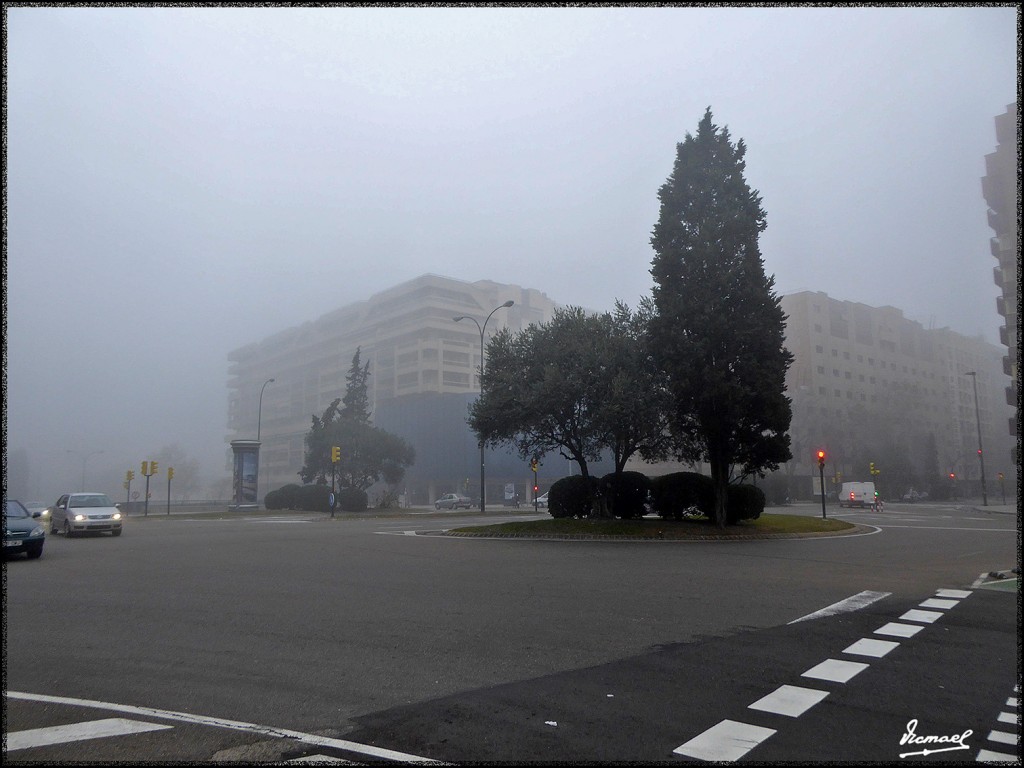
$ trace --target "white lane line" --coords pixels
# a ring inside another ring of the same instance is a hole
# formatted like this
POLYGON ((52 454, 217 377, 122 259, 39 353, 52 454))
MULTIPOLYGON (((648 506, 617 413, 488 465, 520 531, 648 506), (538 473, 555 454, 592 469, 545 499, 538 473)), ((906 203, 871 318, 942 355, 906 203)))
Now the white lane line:
POLYGON ((819 610, 788 623, 793 624, 803 621, 862 609, 875 602, 889 596, 890 592, 864 591, 819 610))
POLYGON ((858 641, 844 649, 843 653, 881 658, 900 645, 898 642, 865 638, 858 641))
POLYGON ((924 628, 921 626, 896 623, 891 621, 873 632, 879 634, 907 638, 911 637, 924 628))
POLYGON ((898 617, 902 620, 911 621, 916 621, 924 623, 932 623, 942 616, 943 614, 939 612, 913 609, 898 617))
POLYGON ((970 596, 972 592, 967 590, 945 589, 939 589, 936 593, 937 597, 942 597, 958 599, 962 599, 970 596))
POLYGON ((313 763, 339 763, 352 764, 352 762, 341 758, 323 755, 310 755, 302 757, 295 758, 285 761, 287 763, 304 763, 308 762, 313 763))
POLYGON ((186 713, 98 701, 14 691, 5 691, 3 696, 15 699, 105 709, 146 717, 154 717, 200 725, 243 731, 278 738, 293 739, 302 743, 339 749, 380 758, 405 762, 417 762, 435 764, 439 761, 364 744, 295 731, 249 723, 186 713))
POLYGON ((958 600, 947 599, 929 598, 918 605, 923 608, 936 608, 944 610, 954 607, 959 604, 958 600))
POLYGON ((747 708, 793 717, 798 717, 828 696, 828 692, 819 690, 787 685, 782 685, 775 691, 752 704, 747 708))
POLYGON ((997 718, 998 722, 1004 723, 1008 723, 1017 724, 1018 720, 1018 716, 1016 714, 1007 712, 1001 712, 997 718))
POLYGON ((736 761, 775 733, 775 730, 729 720, 725 720, 673 750, 675 754, 710 761, 736 761))
POLYGON ((99 720, 13 732, 6 735, 6 750, 11 751, 98 738, 119 736, 174 728, 169 725, 142 722, 118 718, 99 720))
POLYGON ((800 676, 843 683, 847 682, 869 666, 869 664, 835 659, 828 659, 803 673, 800 676))
POLYGON ((988 735, 988 740, 993 742, 1017 746, 1020 744, 1020 738, 1018 734, 992 730, 988 735))
POLYGON ((980 750, 976 760, 978 762, 1008 762, 1016 764, 1020 764, 1020 756, 996 752, 983 749, 980 750))

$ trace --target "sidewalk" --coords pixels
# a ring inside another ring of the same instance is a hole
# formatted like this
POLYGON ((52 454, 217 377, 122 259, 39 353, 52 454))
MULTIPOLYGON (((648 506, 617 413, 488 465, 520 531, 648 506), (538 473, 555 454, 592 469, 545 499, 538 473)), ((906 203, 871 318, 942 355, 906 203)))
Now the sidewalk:
POLYGON ((973 503, 969 506, 974 512, 1007 515, 1016 515, 1019 511, 1016 505, 989 504, 987 507, 979 503, 973 503))

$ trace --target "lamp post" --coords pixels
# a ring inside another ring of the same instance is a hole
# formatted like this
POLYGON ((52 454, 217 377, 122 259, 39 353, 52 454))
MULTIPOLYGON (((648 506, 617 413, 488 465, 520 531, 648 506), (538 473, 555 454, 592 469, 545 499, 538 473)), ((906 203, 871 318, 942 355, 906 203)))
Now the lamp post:
MULTIPOLYGON (((484 371, 484 347, 485 331, 487 323, 491 317, 498 309, 511 307, 514 303, 514 300, 509 300, 504 303, 490 312, 482 325, 474 317, 464 316, 459 316, 452 318, 456 322, 466 319, 472 320, 477 326, 480 333, 481 355, 480 375, 481 395, 482 397, 482 382, 484 371)), ((485 512, 485 452, 484 443, 481 439, 480 444, 480 509, 481 513, 485 512)))
MULTIPOLYGON (((272 383, 276 380, 274 378, 270 378, 262 385, 259 399, 258 420, 257 441, 257 445, 259 444, 261 431, 262 401, 264 391, 268 383, 272 383)), ((257 478, 259 478, 259 455, 257 452, 257 478)))
POLYGON ((963 374, 972 377, 973 382, 978 442, 978 455, 980 466, 981 487, 983 499, 983 506, 987 506, 987 495, 983 454, 982 449, 982 441, 980 421, 980 414, 978 402, 977 385, 977 375, 976 371, 970 371, 963 374))
MULTIPOLYGON (((82 472, 81 491, 85 492, 85 481, 86 463, 90 456, 104 453, 103 449, 85 453, 82 459, 82 472)), ((81 453, 78 451, 67 449, 66 452, 76 454, 81 453)))

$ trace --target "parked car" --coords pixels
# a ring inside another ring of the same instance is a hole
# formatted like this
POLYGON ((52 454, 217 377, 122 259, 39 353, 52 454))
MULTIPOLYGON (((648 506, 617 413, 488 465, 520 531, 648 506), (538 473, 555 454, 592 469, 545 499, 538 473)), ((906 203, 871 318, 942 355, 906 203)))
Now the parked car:
POLYGON ((88 532, 109 532, 113 536, 121 536, 123 521, 123 516, 120 510, 104 493, 72 493, 62 495, 51 509, 51 532, 61 531, 69 537, 88 532))
POLYGON ((537 497, 536 503, 538 508, 546 508, 548 505, 548 491, 537 497))
POLYGON ((14 554, 25 553, 29 559, 39 558, 42 554, 45 541, 45 529, 39 522, 40 512, 31 512, 17 500, 4 500, 4 535, 3 548, 5 556, 14 554))
POLYGON ((468 497, 452 493, 443 495, 434 502, 435 509, 458 509, 460 508, 471 509, 473 505, 472 500, 468 497))

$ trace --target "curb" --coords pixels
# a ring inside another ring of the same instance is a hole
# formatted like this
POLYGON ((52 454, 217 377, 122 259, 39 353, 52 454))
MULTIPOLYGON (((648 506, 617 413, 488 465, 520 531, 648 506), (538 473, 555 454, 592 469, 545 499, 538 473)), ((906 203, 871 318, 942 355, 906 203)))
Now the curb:
POLYGON ((876 532, 876 528, 855 523, 853 528, 842 531, 830 531, 799 533, 773 533, 726 535, 696 535, 684 537, 645 537, 592 534, 565 534, 465 532, 447 530, 443 532, 444 536, 460 538, 518 539, 588 541, 657 542, 722 541, 741 541, 841 537, 876 532))

